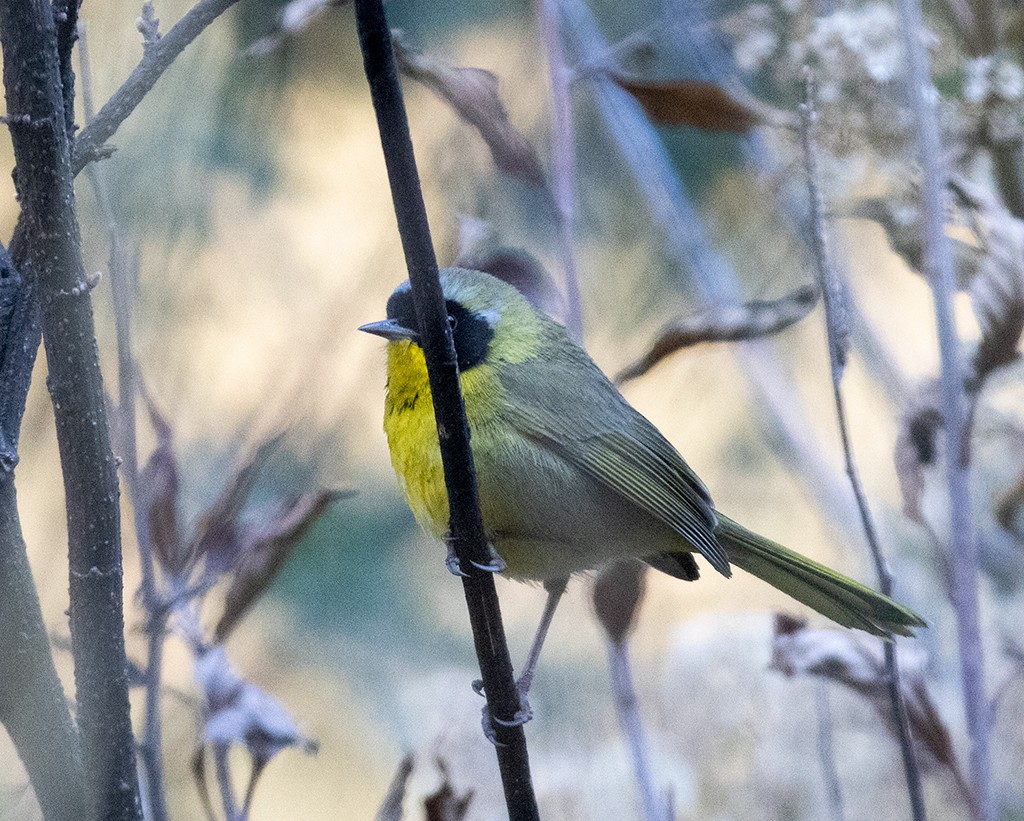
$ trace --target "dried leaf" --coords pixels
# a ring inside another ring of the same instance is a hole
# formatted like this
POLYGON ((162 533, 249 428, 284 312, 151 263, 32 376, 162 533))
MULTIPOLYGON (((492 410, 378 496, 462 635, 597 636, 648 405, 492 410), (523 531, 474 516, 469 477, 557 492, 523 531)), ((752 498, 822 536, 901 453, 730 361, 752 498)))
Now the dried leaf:
POLYGON ((1015 520, 1018 512, 1024 505, 1024 474, 1021 474, 1010 488, 1001 495, 995 509, 995 516, 1000 525, 1007 531, 1024 536, 1015 525, 1015 520))
POLYGON ((627 559, 608 563, 598 574, 595 580, 592 596, 597 616, 612 643, 619 644, 627 638, 635 625, 635 620, 645 592, 646 565, 639 561, 627 559))
POLYGON ((922 525, 926 524, 921 506, 925 485, 925 469, 934 465, 938 456, 938 433, 943 425, 943 417, 939 407, 939 384, 937 380, 931 380, 922 386, 910 400, 901 418, 895 446, 894 463, 903 501, 903 512, 908 518, 922 525))
POLYGON ((260 472, 284 435, 278 434, 262 441, 229 478, 216 502, 202 516, 196 528, 193 550, 196 556, 205 559, 205 575, 214 579, 233 568, 239 559, 245 541, 240 517, 260 472))
POLYGON ((173 446, 171 427, 155 407, 147 393, 143 390, 142 395, 148 409, 150 418, 157 435, 157 445, 138 477, 142 498, 136 501, 144 512, 153 552, 163 570, 170 576, 180 579, 186 578, 191 567, 192 551, 182 538, 178 520, 179 475, 177 461, 173 446))
POLYGON ((451 781, 447 766, 439 758, 436 762, 442 778, 442 782, 437 791, 425 798, 424 805, 426 821, 463 821, 466 817, 473 794, 472 790, 461 796, 457 795, 451 781))
MULTIPOLYGON (((772 646, 772 667, 787 676, 811 675, 841 683, 868 699, 894 737, 898 736, 893 720, 882 643, 850 631, 807 628, 805 622, 788 617, 779 617, 772 646)), ((921 754, 918 759, 925 765, 938 765, 947 769, 969 800, 969 794, 957 761, 950 733, 930 696, 924 676, 925 658, 923 654, 909 654, 905 651, 900 653, 900 684, 912 736, 921 754)))
POLYGON ((1015 361, 1019 355, 1017 349, 1024 326, 1024 222, 1013 217, 994 196, 985 192, 975 197, 979 205, 979 217, 984 227, 983 241, 985 253, 978 270, 970 285, 971 300, 981 331, 981 338, 972 360, 973 374, 968 387, 977 391, 986 377, 994 370, 1015 361))
POLYGON ((385 799, 375 817, 375 821, 402 821, 402 805, 405 795, 407 782, 413 770, 414 759, 412 753, 407 753, 401 760, 390 785, 385 799))
POLYGON ((664 358, 682 348, 704 342, 733 341, 756 338, 778 332, 794 324, 806 316, 818 301, 819 293, 815 286, 801 286, 788 295, 772 301, 754 301, 709 311, 679 320, 665 328, 645 355, 621 371, 614 380, 619 384, 644 374, 664 358))
POLYGON ((784 112, 777 112, 751 99, 736 99, 747 95, 728 91, 720 86, 706 81, 691 80, 650 81, 611 72, 610 78, 636 99, 652 122, 658 125, 688 126, 704 130, 745 134, 758 124, 771 124, 795 128, 794 118, 784 112))
POLYGON ((489 148, 497 169, 544 190, 548 183, 536 152, 524 135, 513 127, 498 91, 499 80, 493 73, 482 69, 457 67, 406 46, 398 32, 393 32, 392 38, 396 61, 401 72, 412 79, 425 85, 453 108, 460 118, 476 128, 489 148))
MULTIPOLYGON (((871 220, 882 227, 892 250, 903 259, 912 271, 921 275, 923 268, 923 228, 919 189, 909 186, 907 191, 884 198, 873 197, 861 200, 848 212, 849 216, 871 220)), ((977 272, 982 256, 978 247, 954 237, 947 237, 954 259, 958 289, 966 289, 977 272)), ((959 214, 951 205, 946 220, 951 224, 962 224, 959 214)))
POLYGON ((225 599, 224 611, 215 629, 215 641, 222 642, 270 585, 284 566, 298 543, 309 529, 323 514, 332 502, 353 495, 355 491, 319 490, 305 494, 297 500, 284 506, 242 550, 225 599))

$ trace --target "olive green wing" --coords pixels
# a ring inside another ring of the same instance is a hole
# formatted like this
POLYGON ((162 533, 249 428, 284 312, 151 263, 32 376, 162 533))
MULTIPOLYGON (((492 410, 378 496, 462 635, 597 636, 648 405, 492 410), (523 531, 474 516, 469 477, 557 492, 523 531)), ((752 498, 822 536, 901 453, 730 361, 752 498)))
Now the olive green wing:
POLYGON ((550 330, 551 337, 539 356, 521 363, 497 365, 498 374, 508 399, 502 406, 508 422, 525 436, 536 441, 675 530, 717 570, 727 576, 731 575, 728 558, 715 536, 716 516, 708 490, 675 449, 648 420, 632 408, 582 349, 572 344, 560 328, 550 330), (551 349, 558 355, 544 354, 551 349))

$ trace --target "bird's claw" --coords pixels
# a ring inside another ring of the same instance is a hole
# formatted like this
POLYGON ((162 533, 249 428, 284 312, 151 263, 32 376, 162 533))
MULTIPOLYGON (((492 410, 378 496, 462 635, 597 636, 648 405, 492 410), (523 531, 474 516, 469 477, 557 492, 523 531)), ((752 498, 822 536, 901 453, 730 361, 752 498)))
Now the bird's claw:
POLYGON ((497 552, 492 544, 488 542, 487 547, 489 562, 485 564, 474 561, 470 562, 473 566, 482 571, 494 573, 499 573, 504 572, 507 567, 506 563, 503 559, 497 552))
MULTIPOLYGON (((482 726, 485 737, 495 746, 503 746, 497 739, 497 733, 495 725, 506 728, 512 728, 524 725, 534 717, 526 695, 517 685, 517 690, 519 695, 520 707, 511 719, 502 719, 492 715, 486 703, 482 709, 482 726)), ((472 683, 473 690, 479 695, 484 696, 483 682, 475 679, 472 683)))
POLYGON ((469 575, 462 570, 461 564, 454 548, 454 541, 450 534, 446 534, 444 538, 447 548, 447 554, 445 562, 447 568, 450 573, 456 576, 465 578, 469 575))

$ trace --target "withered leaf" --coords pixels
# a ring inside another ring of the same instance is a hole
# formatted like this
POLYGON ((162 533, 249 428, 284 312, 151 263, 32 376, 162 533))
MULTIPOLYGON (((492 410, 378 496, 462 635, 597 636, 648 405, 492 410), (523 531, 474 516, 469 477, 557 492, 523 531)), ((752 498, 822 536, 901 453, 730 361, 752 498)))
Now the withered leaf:
POLYGON ((387 794, 375 817, 375 821, 402 821, 402 806, 405 795, 408 780, 413 770, 414 759, 412 753, 407 753, 401 760, 394 776, 389 786, 387 794))
POLYGON ((1010 488, 1001 495, 995 507, 995 515, 998 522, 1005 530, 1024 536, 1015 526, 1015 521, 1017 514, 1024 505, 1024 473, 1022 473, 1010 488))
POLYGON ((270 585, 284 566, 302 537, 334 501, 353 495, 354 491, 326 490, 321 489, 303 495, 280 510, 243 549, 225 598, 224 611, 215 629, 215 641, 222 642, 270 585))
POLYGON ((658 125, 687 126, 705 130, 744 134, 767 119, 789 119, 781 112, 770 118, 759 106, 755 108, 750 101, 741 102, 735 95, 716 84, 698 80, 645 80, 617 73, 610 73, 610 78, 636 99, 652 122, 658 125))
POLYGON ((943 417, 940 410, 938 381, 933 379, 923 384, 910 399, 901 418, 894 451, 894 464, 903 502, 903 512, 908 518, 920 524, 925 524, 922 508, 922 501, 925 485, 925 469, 934 465, 938 456, 938 434, 943 425, 943 417))
POLYGON ((794 324, 806 316, 818 301, 819 293, 815 287, 808 285, 799 288, 787 295, 772 301, 752 301, 738 305, 715 309, 676 321, 665 328, 645 355, 625 368, 616 376, 615 381, 619 384, 647 373, 653 366, 669 355, 682 348, 704 342, 735 341, 755 338, 778 332, 794 324))
POLYGON ((231 475, 224 486, 219 497, 200 519, 196 527, 193 550, 196 556, 204 558, 206 575, 213 580, 233 567, 239 558, 245 539, 240 518, 260 472, 284 436, 280 433, 265 439, 253 449, 249 456, 231 475))
MULTIPOLYGON (((868 699, 889 731, 896 737, 897 731, 893 721, 882 643, 850 631, 807 628, 806 624, 788 617, 778 619, 772 645, 772 667, 787 676, 816 676, 843 684, 868 699)), ((950 733, 932 699, 924 675, 924 654, 911 655, 903 652, 900 661, 900 685, 913 739, 920 751, 922 764, 945 767, 963 793, 965 800, 970 801, 970 793, 959 767, 950 733)))
POLYGON ((645 592, 646 564, 629 558, 608 563, 598 574, 594 583, 592 597, 598 619, 612 642, 618 644, 625 640, 634 627, 637 614, 645 592))
POLYGON ((984 228, 984 256, 970 285, 971 300, 981 331, 981 338, 972 360, 973 374, 968 387, 976 391, 992 371, 1016 360, 1019 354, 1017 349, 1024 326, 1024 222, 1016 218, 990 193, 984 192, 974 196, 984 228))
POLYGON ((426 797, 424 804, 426 821, 464 821, 473 795, 472 790, 463 795, 457 794, 451 781, 447 767, 443 760, 439 759, 436 762, 442 778, 441 784, 434 793, 426 797))
POLYGON ((178 520, 179 475, 177 461, 173 446, 173 435, 171 427, 152 401, 147 391, 141 390, 141 394, 157 437, 157 444, 139 475, 139 483, 142 498, 136 501, 144 512, 148 536, 156 559, 166 574, 180 579, 186 577, 191 566, 192 552, 182 537, 178 520))
POLYGON ((477 68, 464 68, 451 65, 435 57, 415 50, 405 45, 399 32, 392 32, 392 39, 396 61, 401 72, 412 79, 425 85, 452 107, 459 117, 476 128, 490 150, 496 166, 501 171, 539 188, 546 189, 547 181, 538 156, 527 138, 512 126, 506 109, 498 91, 499 79, 491 72, 477 68))

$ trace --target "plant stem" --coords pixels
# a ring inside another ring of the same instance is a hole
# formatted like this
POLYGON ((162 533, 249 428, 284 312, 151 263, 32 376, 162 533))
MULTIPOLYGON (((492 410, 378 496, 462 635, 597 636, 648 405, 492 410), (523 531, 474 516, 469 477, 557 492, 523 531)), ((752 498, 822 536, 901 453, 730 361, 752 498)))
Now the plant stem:
MULTIPOLYGON (((853 452, 846 415, 845 401, 841 386, 847 354, 848 334, 843 282, 832 266, 817 168, 816 109, 813 78, 809 68, 805 68, 805 100, 801 108, 801 134, 810 208, 811 244, 819 284, 822 294, 830 361, 834 403, 846 470, 876 571, 882 593, 891 597, 893 590, 893 577, 887 566, 853 452)), ((883 647, 888 692, 902 756, 912 816, 917 821, 924 821, 926 816, 920 772, 917 762, 901 687, 898 663, 894 643, 886 642, 883 647)))
MULTIPOLYGON (((520 705, 492 573, 477 570, 470 562, 486 565, 489 560, 487 542, 481 518, 467 422, 461 393, 457 364, 409 132, 407 118, 392 51, 391 37, 381 0, 356 0, 355 7, 359 39, 382 143, 401 240, 405 254, 431 388, 450 509, 450 530, 453 546, 462 567, 467 571, 463 584, 490 716, 509 719, 519 711, 520 705)), ((510 820, 539 819, 530 773, 524 727, 494 724, 495 744, 510 820)))
POLYGON ((64 483, 69 538, 70 616, 79 724, 92 814, 113 821, 140 818, 134 745, 129 714, 127 667, 124 646, 119 504, 116 469, 109 438, 89 290, 82 261, 56 34, 51 4, 0 0, 0 40, 3 44, 4 78, 8 110, 23 118, 11 131, 17 170, 16 179, 25 232, 26 264, 36 278, 48 368, 48 383, 54 410, 64 483))
POLYGON ((952 569, 951 599, 956 614, 964 705, 968 733, 971 740, 971 764, 976 813, 979 821, 994 821, 995 812, 990 769, 988 708, 984 684, 983 647, 979 621, 977 543, 971 520, 969 488, 969 465, 965 462, 964 445, 968 430, 965 408, 964 375, 952 305, 956 284, 953 260, 945 234, 943 193, 947 182, 935 104, 938 95, 931 79, 929 60, 921 41, 924 27, 919 0, 899 0, 899 8, 913 115, 917 132, 920 161, 923 171, 922 185, 924 220, 924 274, 932 289, 941 361, 941 393, 944 421, 946 474, 950 511, 949 552, 952 569))

